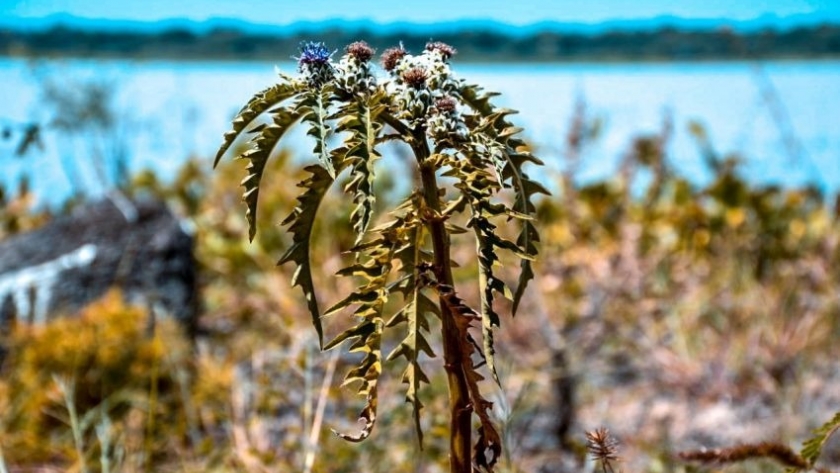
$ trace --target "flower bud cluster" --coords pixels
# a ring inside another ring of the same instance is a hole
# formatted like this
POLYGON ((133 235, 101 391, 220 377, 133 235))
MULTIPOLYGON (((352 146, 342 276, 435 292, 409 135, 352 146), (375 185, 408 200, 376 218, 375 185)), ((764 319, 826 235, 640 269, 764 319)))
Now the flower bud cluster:
POLYGON ((402 47, 386 50, 382 57, 382 65, 392 76, 393 91, 397 97, 396 103, 398 117, 406 120, 413 127, 424 124, 436 110, 435 104, 437 100, 449 97, 458 85, 452 75, 448 61, 455 52, 454 48, 442 43, 430 43, 420 55, 409 55, 402 47))
POLYGON ((298 69, 304 76, 308 86, 313 89, 321 89, 323 86, 334 78, 335 71, 331 63, 331 58, 334 53, 330 52, 322 42, 308 42, 301 45, 299 57, 294 57, 298 62, 298 69))
MULTIPOLYGON (((459 85, 450 70, 449 59, 457 52, 451 46, 438 42, 426 44, 425 50, 420 55, 411 55, 402 46, 386 50, 381 57, 382 66, 390 75, 390 80, 385 83, 386 91, 394 97, 394 113, 397 118, 405 120, 411 128, 424 127, 429 136, 439 141, 465 141, 468 137, 468 130, 459 110, 457 101, 453 96, 459 85)), ((339 92, 361 99, 370 96, 378 85, 371 63, 374 51, 366 42, 358 41, 347 46, 344 54, 337 65, 332 63, 332 54, 323 43, 317 42, 302 43, 298 60, 299 69, 310 88, 318 90, 331 81, 339 92)))
POLYGON ((346 49, 346 53, 341 59, 336 68, 336 87, 346 93, 359 97, 365 97, 372 93, 376 87, 377 82, 371 66, 370 59, 372 58, 374 51, 368 44, 362 41, 351 43, 346 49))
POLYGON ((447 96, 436 100, 427 119, 427 131, 428 135, 437 141, 467 141, 469 134, 467 127, 458 109, 456 100, 449 96, 447 96))

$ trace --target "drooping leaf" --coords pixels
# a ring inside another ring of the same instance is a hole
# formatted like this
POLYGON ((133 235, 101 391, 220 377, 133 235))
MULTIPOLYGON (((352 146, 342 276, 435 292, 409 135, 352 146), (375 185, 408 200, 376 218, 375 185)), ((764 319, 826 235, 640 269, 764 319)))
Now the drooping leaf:
POLYGON ((486 236, 486 232, 496 228, 485 218, 478 217, 474 222, 478 249, 479 273, 479 287, 481 296, 482 340, 484 357, 493 378, 499 386, 501 386, 495 364, 495 353, 493 329, 500 327, 500 319, 493 307, 494 291, 505 293, 507 288, 501 280, 495 278, 492 268, 493 264, 498 258, 495 253, 493 244, 486 236))
POLYGON ((392 319, 387 325, 394 326, 404 322, 407 326, 407 335, 388 356, 386 362, 404 356, 408 364, 402 375, 402 382, 408 386, 406 393, 405 401, 411 404, 415 430, 421 450, 423 446, 423 434, 420 422, 420 417, 423 406, 419 396, 420 384, 430 382, 420 365, 419 358, 421 351, 431 358, 435 356, 425 334, 429 330, 428 313, 436 314, 440 309, 425 295, 419 282, 420 266, 429 259, 422 249, 424 229, 413 214, 410 223, 402 225, 409 233, 407 243, 395 254, 402 264, 402 272, 408 275, 396 285, 395 289, 403 294, 406 304, 392 319))
POLYGON ((242 180, 241 184, 245 189, 243 196, 246 206, 246 215, 249 226, 249 240, 253 241, 256 232, 257 210, 260 185, 264 170, 273 150, 286 132, 301 117, 291 109, 283 107, 273 112, 273 123, 266 125, 260 125, 249 132, 256 135, 250 142, 251 148, 243 153, 240 158, 250 161, 246 168, 248 175, 242 180))
POLYGON ((347 441, 354 442, 361 442, 369 437, 377 420, 378 394, 377 387, 382 368, 381 351, 381 341, 382 325, 381 320, 372 323, 372 329, 359 337, 357 350, 366 351, 364 359, 354 368, 348 372, 345 378, 344 385, 360 382, 359 394, 365 396, 365 405, 359 415, 359 420, 364 423, 358 434, 354 436, 332 430, 334 434, 347 441))
POLYGON ((358 417, 365 423, 358 435, 349 435, 333 431, 343 439, 357 443, 369 437, 376 421, 377 397, 377 385, 382 369, 381 337, 384 326, 383 311, 389 295, 388 280, 393 264, 394 252, 399 244, 399 234, 389 227, 378 229, 378 238, 361 248, 353 248, 360 255, 352 265, 339 272, 342 275, 359 277, 362 281, 355 291, 328 310, 327 314, 333 314, 353 305, 357 305, 353 315, 361 320, 357 325, 340 334, 325 347, 329 349, 351 340, 350 352, 362 352, 366 354, 361 362, 346 374, 344 384, 360 383, 357 393, 366 398, 365 406, 358 417))
POLYGON ((512 297, 505 283, 494 274, 493 267, 498 263, 499 259, 496 253, 497 248, 509 250, 520 257, 528 256, 513 243, 503 239, 496 234, 496 226, 491 222, 490 218, 508 215, 505 206, 491 204, 491 198, 499 189, 499 183, 494 181, 486 168, 491 167, 486 155, 487 147, 472 145, 464 148, 464 156, 449 161, 450 170, 447 174, 459 179, 455 185, 469 204, 472 215, 467 225, 474 230, 478 260, 478 280, 481 299, 482 341, 482 353, 494 381, 500 385, 495 363, 494 328, 500 327, 500 318, 493 306, 495 293, 499 293, 508 298, 512 297))
POLYGON ((292 244, 281 258, 278 264, 283 264, 287 262, 294 262, 297 266, 292 278, 292 285, 301 287, 305 297, 319 341, 319 346, 323 347, 323 332, 319 308, 311 273, 310 258, 310 242, 312 230, 318 209, 327 191, 334 180, 321 165, 310 165, 304 169, 310 175, 297 185, 305 190, 297 199, 298 204, 290 214, 281 224, 288 225, 288 230, 292 235, 292 244))
MULTIPOLYGON (((532 156, 528 153, 508 153, 507 156, 512 164, 504 169, 513 177, 517 191, 516 199, 514 205, 518 212, 529 215, 535 215, 535 208, 530 199, 537 194, 550 195, 549 191, 537 182, 532 180, 524 173, 519 170, 524 162, 528 162, 532 156)), ((532 259, 536 258, 538 251, 536 244, 540 239, 538 231, 533 221, 525 220, 522 224, 522 228, 516 242, 518 247, 522 248, 532 259)), ((528 282, 534 278, 533 270, 529 259, 522 259, 520 265, 521 269, 519 281, 513 299, 513 313, 515 316, 528 282)))
POLYGON ((351 163, 351 179, 345 186, 345 191, 352 194, 356 206, 349 217, 356 233, 356 244, 360 243, 373 220, 375 201, 374 186, 376 161, 381 157, 376 148, 383 128, 378 116, 385 110, 385 106, 381 101, 381 92, 372 96, 368 102, 354 101, 345 104, 335 116, 339 120, 335 131, 349 133, 344 145, 344 159, 351 163))
MULTIPOLYGON (((507 161, 501 172, 502 184, 509 181, 516 193, 514 205, 516 212, 523 215, 535 215, 535 208, 531 200, 537 193, 550 194, 543 186, 529 178, 522 168, 527 163, 542 165, 541 161, 529 153, 524 142, 515 136, 521 130, 509 123, 504 117, 516 112, 506 109, 499 109, 492 104, 490 99, 497 94, 483 92, 479 86, 462 84, 457 93, 482 119, 480 134, 485 134, 493 141, 501 143, 502 157, 507 161)), ((534 277, 531 261, 538 254, 536 243, 540 240, 536 227, 531 221, 524 220, 516 245, 532 258, 521 260, 519 281, 513 296, 513 306, 512 311, 515 316, 527 285, 534 277)))
POLYGON ((237 114, 232 122, 232 129, 224 134, 223 141, 214 159, 214 169, 218 163, 236 139, 251 122, 260 115, 268 110, 275 105, 285 100, 289 99, 302 92, 305 88, 303 83, 281 76, 282 81, 263 90, 254 95, 237 114))

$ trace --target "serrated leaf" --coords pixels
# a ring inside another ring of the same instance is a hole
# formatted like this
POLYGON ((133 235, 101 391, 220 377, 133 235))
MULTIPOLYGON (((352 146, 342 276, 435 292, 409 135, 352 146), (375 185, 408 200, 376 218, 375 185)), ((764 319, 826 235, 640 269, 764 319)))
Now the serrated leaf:
MULTIPOLYGON (((509 180, 516 193, 514 208, 519 214, 534 215, 536 210, 530 199, 537 193, 550 194, 543 186, 529 178, 522 168, 525 163, 542 164, 540 160, 524 150, 526 144, 514 136, 520 131, 504 118, 514 111, 496 108, 489 100, 494 94, 482 92, 477 85, 462 85, 458 90, 459 97, 482 117, 486 135, 503 145, 503 156, 506 162, 501 173, 502 179, 509 180)), ((535 277, 530 261, 538 254, 536 244, 539 240, 537 229, 530 221, 524 221, 516 244, 532 259, 522 259, 520 263, 520 275, 513 299, 512 313, 516 315, 527 285, 535 277)))
POLYGON ((362 319, 356 326, 342 333, 327 345, 327 350, 349 340, 355 340, 350 347, 351 352, 366 352, 364 359, 345 376, 344 385, 360 382, 358 393, 366 398, 366 403, 358 418, 365 423, 360 432, 354 436, 333 431, 343 439, 354 442, 362 441, 369 436, 376 422, 377 394, 377 385, 382 368, 381 337, 385 325, 383 321, 383 311, 389 297, 388 278, 391 273, 395 250, 401 245, 399 229, 401 225, 399 221, 390 226, 381 228, 377 239, 354 251, 358 253, 355 263, 339 273, 355 276, 363 281, 356 290, 329 309, 328 314, 334 313, 351 305, 358 304, 353 316, 362 319))
POLYGON ((479 418, 480 424, 477 441, 474 447, 474 458, 477 466, 491 472, 501 455, 502 447, 501 438, 490 417, 490 413, 493 404, 482 396, 478 383, 483 379, 472 360, 472 355, 477 348, 469 332, 474 322, 481 320, 481 316, 466 304, 456 293, 454 289, 450 286, 430 281, 429 285, 435 288, 448 311, 453 317, 459 333, 461 353, 462 369, 466 379, 470 400, 475 413, 479 418))
POLYGON ((297 106, 297 112, 301 114, 303 121, 310 125, 307 135, 313 138, 315 142, 313 152, 316 156, 319 162, 327 171, 332 178, 336 178, 336 169, 327 145, 327 140, 331 132, 328 121, 329 117, 329 112, 327 108, 328 98, 331 92, 331 87, 326 87, 315 90, 310 90, 303 95, 297 106))
POLYGON ((326 351, 331 350, 347 340, 357 338, 365 338, 371 334, 376 328, 375 323, 371 321, 366 320, 358 325, 346 330, 337 336, 331 341, 324 346, 323 350, 326 351))
POLYGON ((329 316, 353 304, 370 304, 376 302, 380 296, 377 292, 371 291, 364 292, 355 292, 346 297, 327 310, 323 316, 329 316))
POLYGON ((354 101, 344 105, 334 117, 339 120, 336 131, 350 133, 344 144, 344 159, 351 163, 351 179, 345 186, 345 191, 352 194, 356 206, 352 212, 350 219, 356 234, 356 244, 361 243, 373 220, 374 210, 376 200, 374 192, 375 164, 381 157, 376 148, 383 127, 379 120, 379 115, 386 109, 381 102, 383 96, 379 93, 372 96, 369 102, 354 101))
POLYGON ((359 365, 348 373, 345 379, 345 385, 357 381, 362 382, 358 392, 365 396, 365 405, 359 415, 359 420, 364 423, 358 434, 353 436, 332 430, 334 434, 347 441, 354 442, 361 442, 369 437, 376 423, 378 402, 378 380, 381 373, 381 322, 375 329, 364 337, 364 344, 368 350, 367 354, 359 365))
POLYGON ((393 360, 399 357, 404 357, 408 363, 402 377, 402 382, 407 385, 405 401, 411 404, 415 430, 420 448, 423 448, 423 435, 420 418, 423 405, 418 394, 421 384, 430 382, 420 366, 419 357, 421 352, 432 358, 435 355, 424 333, 430 329, 426 314, 440 311, 437 306, 423 294, 420 282, 420 265, 426 262, 427 258, 422 249, 424 237, 424 229, 415 218, 410 225, 408 242, 397 255, 402 263, 404 272, 409 274, 400 288, 407 303, 399 313, 407 326, 407 335, 393 351, 388 355, 387 360, 393 360))
POLYGON ((500 385, 495 362, 494 329, 500 326, 500 319, 493 306, 494 300, 494 293, 498 292, 506 296, 510 296, 510 291, 504 283, 494 275, 493 267, 500 263, 495 249, 502 249, 510 251, 521 258, 532 258, 515 244, 498 236, 496 232, 496 227, 488 218, 506 216, 510 213, 505 205, 492 203, 491 198, 499 190, 498 183, 493 181, 484 168, 489 167, 488 148, 479 142, 466 147, 462 151, 466 155, 449 163, 451 176, 459 180, 455 185, 462 193, 469 205, 471 212, 471 217, 467 225, 475 233, 478 261, 478 276, 482 325, 482 355, 495 382, 500 385))
POLYGON ((232 121, 232 129, 224 134, 223 141, 214 159, 213 167, 215 168, 221 159, 236 139, 251 122, 260 115, 268 110, 275 105, 285 100, 290 99, 304 90, 303 85, 297 82, 291 81, 286 78, 283 82, 271 86, 255 94, 237 114, 232 121))
POLYGON ((318 209, 327 191, 332 184, 334 180, 324 168, 318 165, 310 165, 304 169, 310 175, 297 185, 305 191, 297 198, 298 204, 290 214, 281 224, 288 225, 288 230, 292 235, 292 244, 281 258, 277 264, 294 262, 297 266, 291 281, 293 286, 300 286, 304 294, 319 341, 319 346, 323 348, 323 332, 317 299, 311 273, 310 258, 310 242, 312 230, 318 209))
POLYGON ((246 170, 248 174, 240 183, 245 188, 243 199, 246 204, 246 216, 249 226, 249 240, 253 242, 257 227, 257 211, 260 185, 264 170, 273 150, 289 128, 301 117, 289 108, 282 108, 273 112, 273 124, 259 126, 250 132, 257 134, 250 142, 252 148, 244 152, 239 158, 249 160, 246 170))
POLYGON ((494 227, 485 219, 478 219, 475 225, 475 230, 478 248, 479 284, 481 299, 482 336, 484 358, 496 383, 501 386, 498 376, 495 363, 495 353, 493 329, 500 326, 500 319, 493 307, 494 291, 498 286, 492 268, 497 258, 493 245, 486 236, 487 231, 493 232, 494 227))
POLYGON ((812 466, 814 465, 822 452, 823 447, 829 438, 840 429, 840 412, 837 412, 833 418, 814 431, 813 436, 804 442, 801 452, 801 456, 812 466))

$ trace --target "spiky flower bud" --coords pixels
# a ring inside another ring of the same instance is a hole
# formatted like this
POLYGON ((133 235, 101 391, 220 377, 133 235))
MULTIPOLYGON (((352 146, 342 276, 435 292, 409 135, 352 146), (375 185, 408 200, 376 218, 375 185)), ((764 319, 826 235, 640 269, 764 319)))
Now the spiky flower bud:
POLYGON ((442 42, 430 42, 426 44, 425 50, 432 52, 436 51, 441 54, 444 60, 448 60, 458 52, 454 47, 442 42))
POLYGON ((447 141, 451 143, 465 141, 469 135, 468 130, 464 121, 457 109, 457 102, 451 95, 436 99, 433 106, 430 110, 430 115, 426 122, 428 135, 439 142, 447 141))
POLYGON ((435 108, 439 113, 446 114, 450 114, 456 110, 457 104, 456 100, 453 97, 447 96, 436 100, 435 104, 435 108))
POLYGON ((599 428, 594 431, 585 433, 587 440, 587 449, 593 459, 602 465, 604 471, 614 471, 610 463, 618 460, 617 450, 618 444, 617 440, 611 435, 608 429, 604 428, 599 428))
POLYGON ((386 49, 381 56, 381 63, 383 68, 387 71, 393 71, 396 67, 399 61, 408 54, 406 50, 401 46, 397 47, 386 49))
POLYGON ((365 41, 357 41, 345 47, 346 53, 341 59, 336 68, 336 85, 338 89, 356 97, 361 98, 365 97, 374 91, 377 82, 370 63, 374 51, 365 41))
POLYGON ((402 80, 407 84, 412 87, 416 89, 421 89, 425 87, 428 76, 426 72, 423 68, 418 67, 414 67, 406 71, 402 74, 402 80))
POLYGON ((365 41, 356 41, 347 46, 345 50, 348 54, 354 57, 363 63, 367 63, 372 57, 375 51, 375 50, 368 45, 365 41))

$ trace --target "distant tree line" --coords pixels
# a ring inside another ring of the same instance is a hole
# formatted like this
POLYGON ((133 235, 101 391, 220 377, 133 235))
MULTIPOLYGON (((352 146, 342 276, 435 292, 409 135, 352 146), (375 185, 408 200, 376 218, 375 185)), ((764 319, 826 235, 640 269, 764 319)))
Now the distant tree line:
MULTIPOLYGON (((439 33, 433 39, 458 46, 460 61, 488 62, 493 61, 549 62, 554 61, 610 61, 647 60, 651 61, 732 60, 786 58, 825 58, 840 57, 840 25, 823 25, 780 31, 768 29, 756 32, 745 33, 723 28, 717 30, 693 31, 664 28, 653 31, 616 31, 593 35, 577 33, 545 32, 525 37, 516 37, 492 30, 477 30, 439 33)), ((205 33, 197 33, 181 28, 155 33, 96 31, 58 26, 46 31, 28 32, 0 29, 0 55, 6 56, 165 59, 240 60, 285 60, 290 51, 295 51, 301 41, 317 39, 337 48, 362 38, 379 50, 402 41, 409 50, 418 51, 430 39, 428 35, 409 32, 382 34, 369 30, 351 30, 335 29, 280 35, 253 34, 231 29, 215 29, 205 33)))

